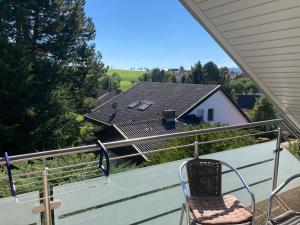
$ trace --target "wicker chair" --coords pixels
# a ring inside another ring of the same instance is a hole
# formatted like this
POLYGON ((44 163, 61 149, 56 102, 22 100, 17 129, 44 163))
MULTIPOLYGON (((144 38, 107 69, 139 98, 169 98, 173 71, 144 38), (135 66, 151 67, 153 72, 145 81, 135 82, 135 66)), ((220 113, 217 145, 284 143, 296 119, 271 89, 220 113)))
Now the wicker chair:
MULTIPOLYGON (((281 225, 300 224, 300 212, 297 212, 290 210, 281 215, 274 218, 271 218, 272 201, 275 196, 289 183, 293 180, 297 178, 300 178, 300 174, 296 174, 285 181, 274 190, 271 194, 268 201, 267 221, 267 224, 272 225, 281 225)), ((298 198, 300 197, 298 196, 297 196, 298 198)))
POLYGON ((204 159, 197 158, 184 162, 181 166, 179 171, 180 181, 186 200, 182 207, 180 222, 180 225, 183 223, 184 212, 187 214, 188 224, 192 224, 211 225, 215 224, 220 225, 230 224, 251 225, 254 217, 255 207, 255 199, 253 193, 240 174, 235 168, 224 162, 210 159, 204 159), (242 182, 250 195, 252 203, 252 209, 250 213, 234 196, 229 195, 223 196, 221 183, 222 179, 222 164, 229 168, 234 172, 235 172, 242 182), (186 167, 189 186, 189 194, 182 174, 184 167, 186 167))

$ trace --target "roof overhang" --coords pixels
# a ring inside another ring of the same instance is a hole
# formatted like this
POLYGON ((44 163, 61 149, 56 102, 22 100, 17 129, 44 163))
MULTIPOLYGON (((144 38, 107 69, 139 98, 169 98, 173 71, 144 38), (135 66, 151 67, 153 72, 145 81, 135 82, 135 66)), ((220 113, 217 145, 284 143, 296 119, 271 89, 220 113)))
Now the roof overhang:
POLYGON ((104 125, 111 126, 111 124, 106 123, 102 121, 96 119, 96 118, 89 116, 89 114, 85 114, 84 117, 87 121, 89 121, 98 125, 104 125))
POLYGON ((243 0, 180 0, 185 7, 237 64, 257 85, 262 92, 277 106, 282 113, 283 117, 295 131, 300 132, 300 24, 300 2, 292 0, 281 0, 277 1, 265 0, 241 1, 243 0))

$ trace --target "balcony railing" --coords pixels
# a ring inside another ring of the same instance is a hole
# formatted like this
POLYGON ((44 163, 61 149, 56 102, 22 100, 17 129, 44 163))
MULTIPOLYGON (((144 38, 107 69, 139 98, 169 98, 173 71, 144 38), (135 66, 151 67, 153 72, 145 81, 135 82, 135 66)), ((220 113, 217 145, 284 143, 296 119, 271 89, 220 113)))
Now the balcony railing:
MULTIPOLYGON (((176 224, 179 219, 179 207, 184 200, 181 191, 177 173, 182 160, 114 174, 107 178, 98 169, 98 160, 96 161, 80 162, 65 166, 50 166, 46 164, 44 168, 24 174, 13 173, 11 177, 7 176, 1 179, 14 184, 16 189, 15 198, 6 198, 0 199, 0 214, 6 225, 15 224, 41 224, 41 219, 46 225, 53 224, 141 224, 176 224), (30 189, 30 193, 18 193, 18 186, 17 179, 23 176, 28 180, 27 186, 38 186, 37 190, 30 189), (86 177, 86 173, 96 178, 71 182, 69 178, 75 175, 86 177), (21 219, 14 217, 17 212, 21 219), (87 170, 82 166, 89 166, 87 170)), ((266 199, 271 190, 275 188, 278 182, 297 171, 300 167, 297 161, 287 152, 283 151, 281 160, 288 160, 290 165, 285 166, 284 170, 279 171, 281 133, 279 129, 269 131, 252 133, 223 139, 191 143, 186 145, 153 150, 147 154, 168 150, 172 148, 178 148, 189 147, 194 148, 196 156, 198 148, 205 144, 238 139, 271 132, 277 132, 277 141, 270 142, 224 152, 203 156, 223 160, 238 168, 254 191, 258 200, 266 199)), ((273 120, 247 124, 219 127, 201 130, 196 130, 170 134, 105 143, 104 147, 108 149, 159 140, 170 140, 176 138, 191 137, 206 134, 231 130, 251 128, 261 126, 280 125, 283 120, 273 120)), ((89 145, 77 147, 8 157, 11 164, 19 163, 37 160, 43 160, 75 154, 99 151, 99 145, 89 145)), ((232 175, 230 171, 224 170, 223 193, 235 193, 245 204, 249 203, 242 187, 232 175)), ((108 160, 112 162, 141 155, 142 153, 112 157, 108 160)), ((7 162, 2 157, 0 164, 4 166, 7 162)))

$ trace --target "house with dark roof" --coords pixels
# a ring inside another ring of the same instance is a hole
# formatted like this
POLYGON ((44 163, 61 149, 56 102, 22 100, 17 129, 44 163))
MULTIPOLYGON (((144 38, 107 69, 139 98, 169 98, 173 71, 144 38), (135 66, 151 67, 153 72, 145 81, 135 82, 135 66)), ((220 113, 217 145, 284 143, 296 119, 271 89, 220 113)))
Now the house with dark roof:
MULTIPOLYGON (((96 124, 103 124, 107 126, 107 132, 99 137, 104 141, 112 141, 118 139, 127 139, 157 135, 177 132, 185 128, 191 124, 198 124, 204 121, 211 123, 219 123, 231 125, 250 122, 248 118, 244 113, 226 93, 220 85, 188 84, 174 83, 140 82, 127 91, 123 92, 104 103, 93 109, 91 113, 86 114, 85 118, 96 124)), ((140 144, 133 146, 133 152, 136 151, 143 153, 143 157, 147 159, 146 152, 158 146, 163 146, 165 143, 152 142, 154 143, 140 144)))

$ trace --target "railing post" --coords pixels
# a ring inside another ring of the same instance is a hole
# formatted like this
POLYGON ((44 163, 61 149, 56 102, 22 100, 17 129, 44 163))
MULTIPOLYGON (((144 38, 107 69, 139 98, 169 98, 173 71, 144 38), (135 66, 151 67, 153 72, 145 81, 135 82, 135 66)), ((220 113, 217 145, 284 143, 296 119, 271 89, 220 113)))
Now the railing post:
POLYGON ((274 152, 275 152, 274 166, 273 179, 273 183, 272 190, 276 189, 277 185, 278 176, 279 164, 280 155, 281 147, 280 149, 281 141, 281 129, 282 128, 278 127, 277 137, 276 148, 274 152))
POLYGON ((194 158, 198 158, 199 156, 199 146, 198 137, 196 136, 194 144, 194 158))
POLYGON ((43 197, 44 207, 44 211, 45 225, 51 225, 51 209, 50 202, 48 180, 48 167, 45 167, 42 171, 43 186, 43 190, 44 194, 43 197))

